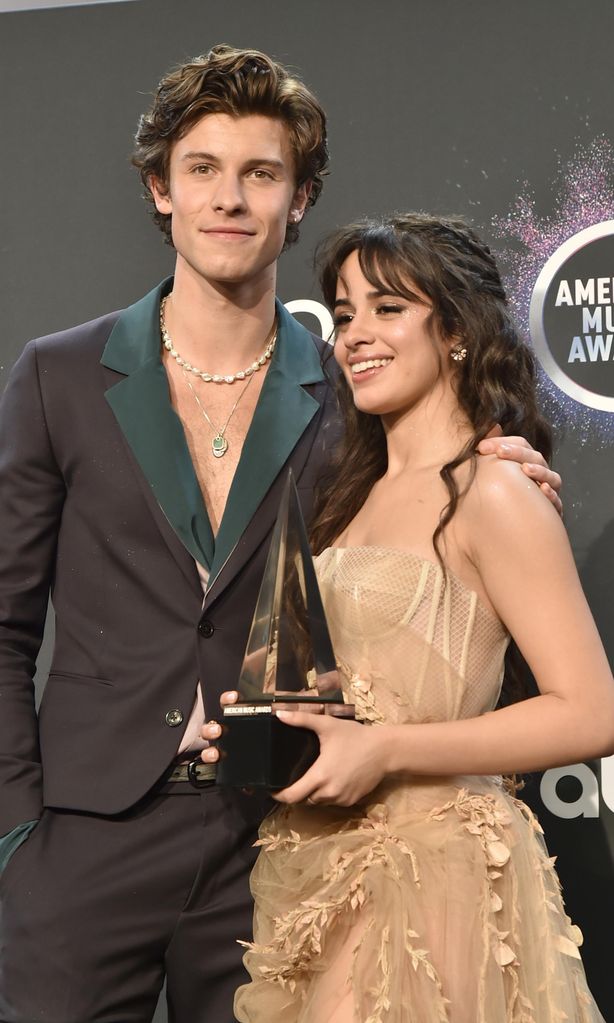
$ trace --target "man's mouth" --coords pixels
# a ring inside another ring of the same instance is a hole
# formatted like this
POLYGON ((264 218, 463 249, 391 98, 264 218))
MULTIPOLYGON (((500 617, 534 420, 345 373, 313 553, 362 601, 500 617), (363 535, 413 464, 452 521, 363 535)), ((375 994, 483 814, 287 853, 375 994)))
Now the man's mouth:
POLYGON ((219 228, 204 229, 202 233, 222 238, 239 238, 252 237, 255 232, 233 228, 217 227, 219 228))

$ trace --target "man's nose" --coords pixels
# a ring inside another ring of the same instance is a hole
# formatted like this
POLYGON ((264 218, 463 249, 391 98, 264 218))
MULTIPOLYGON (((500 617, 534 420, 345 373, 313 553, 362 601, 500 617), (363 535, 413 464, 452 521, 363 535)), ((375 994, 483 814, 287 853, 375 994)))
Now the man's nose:
POLYGON ((215 209, 226 214, 241 212, 246 209, 246 203, 243 188, 240 178, 237 175, 230 173, 219 175, 216 185, 216 188, 212 197, 212 204, 215 209))

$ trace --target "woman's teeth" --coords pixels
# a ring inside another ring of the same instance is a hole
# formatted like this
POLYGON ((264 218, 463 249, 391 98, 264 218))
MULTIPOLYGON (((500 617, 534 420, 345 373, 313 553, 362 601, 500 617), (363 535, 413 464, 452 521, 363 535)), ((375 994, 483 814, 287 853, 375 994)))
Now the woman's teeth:
POLYGON ((380 359, 372 359, 353 364, 351 368, 352 375, 356 375, 369 369, 387 366, 392 360, 392 358, 384 358, 380 359))

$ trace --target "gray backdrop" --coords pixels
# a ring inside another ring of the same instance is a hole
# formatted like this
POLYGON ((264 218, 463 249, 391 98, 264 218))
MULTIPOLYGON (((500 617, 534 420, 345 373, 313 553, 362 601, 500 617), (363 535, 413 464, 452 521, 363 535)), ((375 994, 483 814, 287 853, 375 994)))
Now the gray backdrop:
MULTIPOLYGON (((5 13, 11 3, 0 4, 1 187, 2 333, 0 344, 0 385, 27 339, 81 321, 134 301, 172 268, 172 253, 149 221, 128 158, 136 122, 161 74, 171 65, 218 42, 261 48, 298 70, 329 111, 332 172, 317 208, 308 215, 299 246, 282 258, 279 290, 283 301, 317 296, 310 263, 314 245, 330 228, 367 213, 409 208, 466 214, 500 248, 509 241, 493 228, 493 219, 512 210, 519 195, 532 191, 538 214, 547 221, 557 216, 558 197, 569 161, 581 158, 595 138, 611 135, 611 41, 614 31, 612 0, 518 0, 505 4, 496 0, 313 0, 227 0, 221 5, 198 0, 131 0, 123 2, 5 13)), ((612 759, 588 767, 602 797, 609 771, 609 807, 601 797, 598 817, 583 816, 581 783, 573 771, 564 776, 544 805, 537 778, 528 780, 526 796, 539 813, 565 885, 568 909, 585 933, 585 958, 590 983, 607 1019, 614 1020, 609 927, 614 915, 614 781, 612 759)), ((611 445, 608 423, 596 429, 570 404, 556 462, 565 479, 566 520, 586 588, 607 646, 614 651, 610 580, 614 535, 611 445)), ((549 406, 558 412, 556 391, 549 406)), ((155 1023, 166 1018, 160 1005, 155 1023)))

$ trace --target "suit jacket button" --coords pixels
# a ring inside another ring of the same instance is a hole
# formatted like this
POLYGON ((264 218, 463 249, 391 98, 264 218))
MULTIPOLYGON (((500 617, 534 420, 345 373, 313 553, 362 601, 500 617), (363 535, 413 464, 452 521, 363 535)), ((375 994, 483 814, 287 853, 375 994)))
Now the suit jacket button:
POLYGON ((198 629, 199 634, 204 638, 211 638, 213 635, 215 630, 213 625, 210 621, 205 619, 199 622, 198 629))
POLYGON ((183 723, 183 713, 178 709, 172 709, 167 712, 165 716, 165 721, 167 725, 171 727, 175 727, 183 723))

